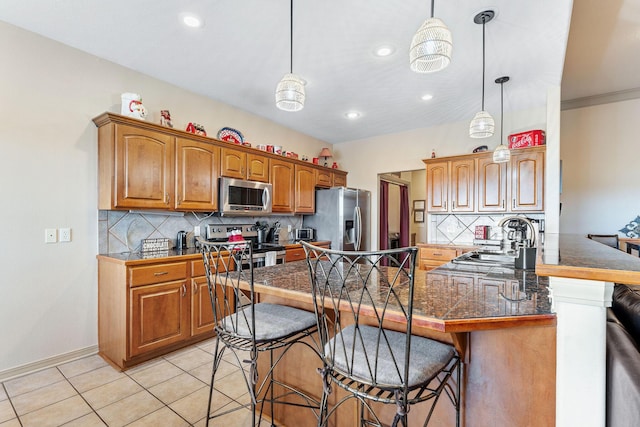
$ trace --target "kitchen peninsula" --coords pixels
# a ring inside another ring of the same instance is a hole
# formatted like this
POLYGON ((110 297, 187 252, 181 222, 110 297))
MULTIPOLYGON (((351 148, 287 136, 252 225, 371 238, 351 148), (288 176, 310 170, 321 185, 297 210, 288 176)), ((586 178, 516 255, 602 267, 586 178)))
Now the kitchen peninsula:
MULTIPOLYGON (((551 311, 546 278, 536 276, 533 272, 499 267, 472 266, 449 263, 428 272, 416 270, 413 331, 418 334, 454 344, 462 356, 465 363, 463 374, 462 425, 467 427, 493 425, 498 426, 555 426, 555 355, 556 317, 551 311)), ((254 270, 255 290, 261 294, 261 301, 277 302, 312 310, 311 289, 306 262, 299 261, 254 270)), ((303 348, 287 355, 277 374, 285 382, 289 382, 318 398, 322 386, 315 371, 320 361, 308 349, 303 348)), ((437 403, 433 425, 454 425, 454 410, 448 399, 444 398, 437 403)), ((277 406, 275 416, 282 421, 310 418, 299 425, 313 425, 313 419, 298 412, 297 408, 289 406, 277 406)), ((354 412, 339 413, 338 426, 352 426, 354 412)), ((424 409, 415 404, 409 415, 411 424, 424 417, 424 409)))

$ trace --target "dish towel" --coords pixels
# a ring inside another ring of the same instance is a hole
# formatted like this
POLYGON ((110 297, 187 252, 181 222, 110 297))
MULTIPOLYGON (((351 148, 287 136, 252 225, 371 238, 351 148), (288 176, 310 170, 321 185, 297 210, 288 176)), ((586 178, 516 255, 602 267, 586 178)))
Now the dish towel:
POLYGON ((272 266, 276 264, 276 252, 274 251, 269 251, 271 252, 266 252, 265 262, 265 266, 272 266))

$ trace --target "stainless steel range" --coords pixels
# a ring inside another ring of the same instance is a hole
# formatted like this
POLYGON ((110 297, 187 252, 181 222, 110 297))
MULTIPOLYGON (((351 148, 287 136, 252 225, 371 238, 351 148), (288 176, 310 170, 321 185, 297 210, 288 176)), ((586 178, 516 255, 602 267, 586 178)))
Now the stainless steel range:
POLYGON ((253 262, 254 268, 285 263, 286 251, 284 246, 278 244, 258 242, 258 232, 253 224, 238 224, 228 225, 210 224, 206 226, 206 240, 216 242, 228 241, 233 231, 239 231, 245 240, 252 243, 253 262))

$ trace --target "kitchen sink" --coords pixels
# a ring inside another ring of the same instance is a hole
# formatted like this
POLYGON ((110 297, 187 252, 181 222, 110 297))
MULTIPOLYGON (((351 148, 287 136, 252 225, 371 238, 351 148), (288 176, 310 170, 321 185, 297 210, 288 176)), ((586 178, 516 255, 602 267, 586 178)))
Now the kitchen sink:
POLYGON ((510 251, 506 252, 490 250, 479 250, 466 253, 451 261, 454 263, 478 265, 497 266, 513 266, 515 262, 516 256, 515 252, 510 251))

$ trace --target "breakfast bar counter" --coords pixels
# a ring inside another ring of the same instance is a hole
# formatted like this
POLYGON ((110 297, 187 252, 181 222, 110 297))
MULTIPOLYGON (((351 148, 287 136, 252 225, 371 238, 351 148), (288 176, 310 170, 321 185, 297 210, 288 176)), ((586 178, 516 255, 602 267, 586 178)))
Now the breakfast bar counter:
MULTIPOLYGON (((555 355, 556 315, 551 311, 546 278, 536 276, 534 272, 500 267, 474 266, 449 263, 430 271, 416 270, 413 327, 414 333, 454 344, 464 360, 463 377, 462 426, 555 426, 555 355)), ((311 287, 306 261, 298 261, 254 270, 254 286, 262 301, 275 302, 312 310, 311 287)), ((319 396, 322 387, 315 369, 320 366, 318 358, 301 350, 287 355, 280 374, 284 381, 296 385, 312 395, 319 396), (295 378, 291 372, 302 370, 295 378)), ((455 425, 454 410, 447 398, 439 400, 431 425, 455 425)), ((296 419, 296 425, 314 425, 313 420, 297 423, 306 416, 296 412, 296 407, 280 407, 276 408, 276 418, 284 421, 296 419)), ((418 423, 425 414, 420 405, 415 405, 410 411, 410 424, 418 423)), ((353 418, 342 416, 336 425, 353 426, 353 418)), ((394 408, 388 408, 393 414, 394 408)))

